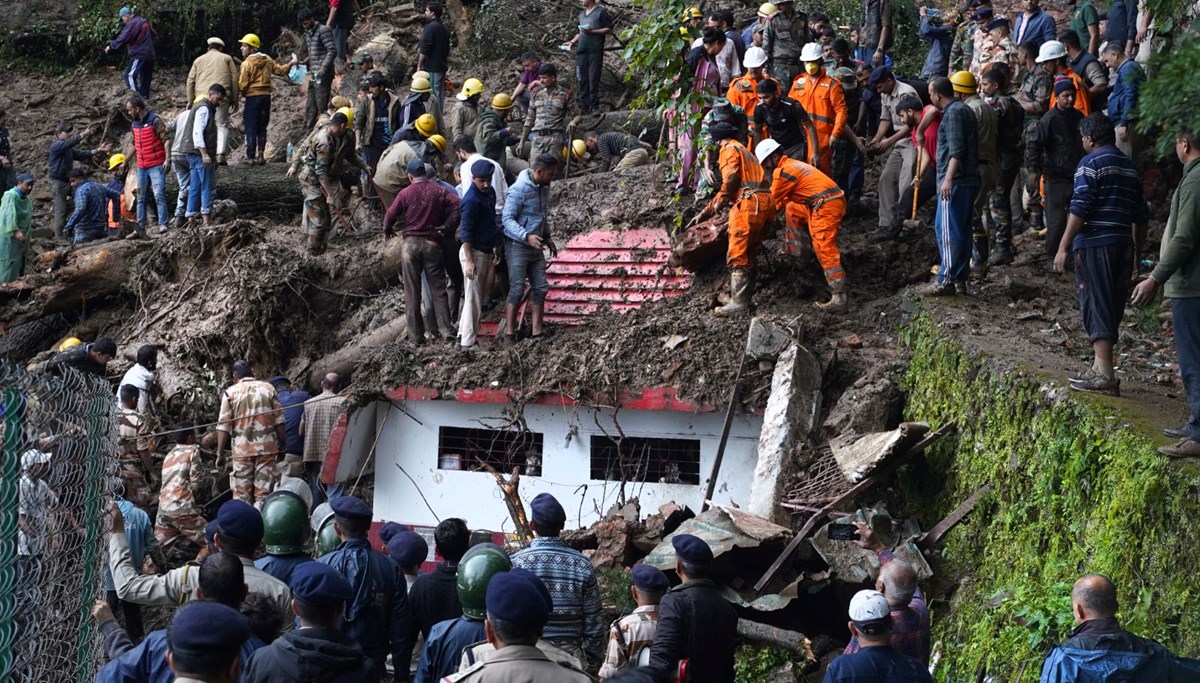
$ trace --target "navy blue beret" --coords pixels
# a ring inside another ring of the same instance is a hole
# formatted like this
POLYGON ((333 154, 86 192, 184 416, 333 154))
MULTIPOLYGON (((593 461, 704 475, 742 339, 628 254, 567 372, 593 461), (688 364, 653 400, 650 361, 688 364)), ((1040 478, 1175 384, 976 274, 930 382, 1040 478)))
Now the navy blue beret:
POLYGON ((301 564, 293 570, 290 586, 294 598, 308 604, 319 607, 335 606, 354 598, 354 591, 350 584, 339 572, 328 565, 317 561, 309 561, 301 564))
POLYGON ((423 537, 413 531, 401 531, 393 536, 387 543, 387 549, 388 553, 396 563, 403 567, 407 567, 420 564, 428 557, 428 544, 423 537))
POLYGON ((672 538, 672 544, 679 560, 689 564, 704 565, 710 564, 713 559, 712 550, 706 542, 696 536, 688 534, 679 534, 672 538))
POLYGON ((638 564, 633 567, 631 573, 634 586, 641 590, 652 592, 658 592, 665 591, 669 586, 669 581, 664 573, 657 568, 646 564, 638 564))
POLYGON ((547 622, 551 611, 544 596, 527 576, 515 571, 509 571, 495 574, 488 583, 486 594, 486 610, 489 615, 500 620, 531 627, 544 626, 547 622))
POLYGON ((547 525, 553 528, 562 528, 566 521, 566 514, 564 509, 555 497, 547 493, 541 493, 534 497, 530 504, 532 518, 536 525, 547 525))
POLYGON ((474 178, 492 178, 495 168, 490 160, 484 159, 479 159, 472 164, 470 171, 474 178))
POLYGON ((279 375, 271 378, 268 383, 277 388, 281 384, 290 384, 290 380, 286 377, 279 375))
POLYGON ((261 515, 253 506, 240 500, 230 500, 223 504, 219 509, 216 520, 218 533, 250 541, 258 542, 262 540, 264 532, 264 527, 261 515))
POLYGON ((406 163, 406 173, 415 177, 424 177, 426 174, 424 163, 419 159, 413 159, 406 163))
POLYGON ((216 520, 212 520, 206 525, 204 535, 205 535, 206 543, 211 546, 215 541, 215 536, 219 531, 218 525, 216 520))
POLYGON ((197 601, 186 604, 177 611, 172 621, 169 636, 169 643, 171 651, 197 655, 231 652, 236 653, 250 634, 247 618, 236 610, 226 605, 211 601, 197 601))
POLYGON ((380 529, 379 534, 380 540, 386 545, 399 533, 405 530, 403 526, 395 522, 386 522, 380 529))
POLYGON ((361 500, 352 496, 341 496, 331 499, 330 505, 336 517, 349 520, 370 521, 372 517, 372 509, 361 500))
POLYGON ((553 610, 553 601, 547 588, 539 576, 530 570, 518 567, 515 567, 509 570, 515 575, 524 578, 534 586, 543 599, 548 609, 553 610))

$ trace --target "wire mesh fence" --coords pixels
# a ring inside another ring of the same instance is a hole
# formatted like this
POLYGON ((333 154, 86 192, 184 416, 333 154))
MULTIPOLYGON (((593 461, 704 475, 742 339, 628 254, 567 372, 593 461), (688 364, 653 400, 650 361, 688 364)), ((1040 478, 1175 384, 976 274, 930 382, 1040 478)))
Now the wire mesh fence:
POLYGON ((0 359, 0 642, 0 681, 45 682, 92 680, 103 656, 88 613, 94 599, 103 597, 105 558, 103 543, 105 502, 111 498, 116 470, 113 422, 114 398, 111 386, 103 379, 61 365, 50 372, 32 373, 0 359))

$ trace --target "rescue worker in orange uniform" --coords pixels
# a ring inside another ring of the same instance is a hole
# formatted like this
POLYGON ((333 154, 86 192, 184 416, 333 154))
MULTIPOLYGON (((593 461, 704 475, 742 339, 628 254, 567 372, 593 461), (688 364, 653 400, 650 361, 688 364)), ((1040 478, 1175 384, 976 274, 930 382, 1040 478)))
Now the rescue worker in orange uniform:
POLYGON ((833 312, 845 312, 848 308, 845 273, 842 267, 837 238, 847 207, 845 195, 833 179, 812 165, 787 157, 777 141, 769 139, 758 144, 755 151, 756 157, 768 173, 772 173, 771 194, 773 206, 784 211, 786 219, 785 243, 788 253, 800 254, 799 232, 806 226, 811 238, 813 251, 822 267, 832 295, 828 301, 814 303, 817 308, 833 312))
POLYGON ((823 67, 824 57, 820 43, 808 43, 802 48, 801 57, 805 71, 797 77, 788 94, 789 98, 799 103, 808 113, 816 129, 819 151, 816 156, 819 160, 819 167, 826 174, 832 173, 832 152, 834 143, 847 133, 848 110, 840 81, 828 75, 823 67))
POLYGON ((737 141, 738 129, 727 122, 718 122, 708 129, 713 141, 720 146, 719 160, 722 182, 720 190, 693 222, 698 223, 729 207, 727 265, 730 270, 730 300, 713 311, 718 315, 729 315, 748 310, 754 289, 754 267, 758 248, 764 240, 768 225, 775 217, 775 209, 771 199, 768 178, 764 169, 748 148, 737 141))
MULTIPOLYGON (((752 46, 746 49, 743 65, 746 70, 745 74, 732 81, 727 92, 726 98, 733 104, 742 107, 748 119, 752 120, 754 115, 754 109, 758 102, 757 84, 765 80, 775 80, 765 74, 765 65, 767 61, 767 54, 762 48, 752 46)), ((751 131, 752 135, 757 131, 751 131)))

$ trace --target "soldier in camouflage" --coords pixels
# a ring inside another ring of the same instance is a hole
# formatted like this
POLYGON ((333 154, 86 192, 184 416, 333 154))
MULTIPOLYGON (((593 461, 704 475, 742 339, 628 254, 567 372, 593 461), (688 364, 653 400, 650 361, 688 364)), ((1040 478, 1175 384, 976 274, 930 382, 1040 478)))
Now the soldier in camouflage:
POLYGON ((565 142, 571 91, 559 85, 557 78, 557 69, 553 64, 545 63, 539 68, 539 87, 533 92, 519 145, 519 157, 527 148, 531 150, 529 159, 534 160, 543 155, 549 155, 560 159, 565 142), (531 148, 526 142, 533 133, 531 148))
MULTIPOLYGON (((1016 98, 1024 113, 1024 140, 1030 139, 1042 115, 1048 111, 1054 81, 1053 77, 1043 64, 1037 64, 1038 46, 1030 40, 1018 46, 1018 57, 1025 70, 1016 98)), ((1026 193, 1029 199, 1029 221, 1026 225, 1032 230, 1043 230, 1044 222, 1039 179, 1039 175, 1026 164, 1023 169, 1023 180, 1026 193)))
POLYGON ((126 384, 119 388, 120 407, 116 417, 119 473, 123 481, 126 500, 150 513, 153 509, 155 501, 148 479, 154 479, 154 467, 144 418, 136 409, 140 391, 136 386, 126 384))
POLYGON ((235 383, 223 392, 217 431, 218 441, 218 460, 232 438, 230 486, 233 498, 259 507, 273 488, 275 462, 285 443, 285 420, 276 391, 269 383, 254 379, 249 362, 244 360, 234 362, 232 372, 235 383))
POLYGON ((175 424, 173 429, 176 445, 166 456, 162 469, 162 485, 158 500, 158 513, 155 522, 155 532, 159 545, 165 548, 176 542, 180 535, 187 538, 202 548, 206 545, 204 535, 206 521, 200 514, 194 498, 193 488, 201 469, 201 456, 193 425, 190 421, 182 421, 175 424))
POLYGON ((768 73, 780 82, 782 92, 786 93, 790 89, 796 78, 804 70, 799 58, 802 46, 814 40, 808 25, 808 17, 806 13, 795 10, 793 0, 785 0, 776 3, 779 10, 769 21, 764 32, 763 47, 769 58, 768 73))
POLYGON ((339 112, 332 116, 328 124, 314 135, 308 147, 302 150, 302 169, 299 175, 304 197, 302 222, 308 237, 308 251, 313 254, 321 254, 325 250, 331 219, 331 203, 334 211, 344 211, 346 190, 343 184, 343 178, 355 176, 350 169, 366 172, 366 167, 356 149, 354 134, 349 131, 349 119, 345 113, 339 112))
POLYGON ((977 23, 960 14, 949 57, 948 75, 957 71, 966 70, 970 67, 973 61, 975 40, 976 33, 979 29, 977 23))

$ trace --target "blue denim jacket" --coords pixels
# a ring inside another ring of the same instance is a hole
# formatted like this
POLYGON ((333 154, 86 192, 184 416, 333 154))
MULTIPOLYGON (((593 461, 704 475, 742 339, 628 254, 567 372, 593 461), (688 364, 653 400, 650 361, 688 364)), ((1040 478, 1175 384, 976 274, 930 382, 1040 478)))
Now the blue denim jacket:
POLYGON ((525 242, 527 237, 532 234, 544 238, 548 230, 546 223, 546 212, 548 207, 549 187, 539 187, 534 181, 531 168, 522 171, 514 185, 509 188, 502 216, 504 234, 511 239, 520 242, 525 242))

